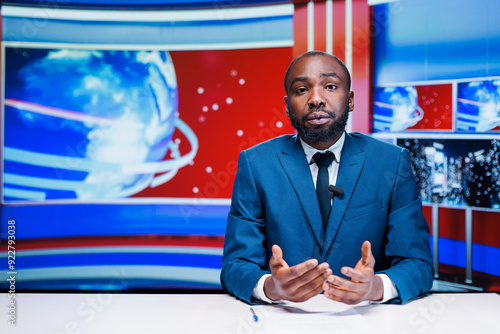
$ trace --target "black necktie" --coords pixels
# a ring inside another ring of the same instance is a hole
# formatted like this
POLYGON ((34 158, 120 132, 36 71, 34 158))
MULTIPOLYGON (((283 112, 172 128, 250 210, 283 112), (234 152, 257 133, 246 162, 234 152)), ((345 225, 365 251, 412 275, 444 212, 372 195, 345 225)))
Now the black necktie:
POLYGON ((316 183, 316 191, 318 199, 322 220, 324 231, 326 229, 328 222, 329 215, 331 208, 331 201, 330 194, 328 190, 329 183, 329 179, 328 166, 331 164, 335 157, 333 153, 328 151, 324 153, 319 153, 314 154, 313 159, 318 166, 319 167, 317 180, 316 183))

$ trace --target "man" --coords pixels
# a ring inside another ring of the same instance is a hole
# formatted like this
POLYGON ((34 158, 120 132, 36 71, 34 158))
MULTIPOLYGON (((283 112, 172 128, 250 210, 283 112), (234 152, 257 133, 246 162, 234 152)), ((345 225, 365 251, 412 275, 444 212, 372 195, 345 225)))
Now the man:
POLYGON ((260 144, 240 153, 231 206, 228 217, 221 275, 222 286, 230 293, 248 303, 269 302, 280 300, 304 301, 324 291, 324 297, 350 304, 366 301, 402 303, 430 291, 433 279, 428 226, 423 216, 410 163, 408 151, 358 133, 347 134, 344 130, 349 114, 354 108, 354 94, 350 89, 350 76, 344 64, 336 57, 323 52, 313 51, 297 57, 290 65, 285 76, 286 104, 287 114, 298 134, 282 136, 260 144))

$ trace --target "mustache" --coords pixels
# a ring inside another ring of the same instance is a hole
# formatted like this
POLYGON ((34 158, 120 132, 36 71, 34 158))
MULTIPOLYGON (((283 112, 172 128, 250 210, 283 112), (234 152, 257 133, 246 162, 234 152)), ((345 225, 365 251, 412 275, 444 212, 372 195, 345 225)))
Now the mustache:
POLYGON ((331 118, 335 118, 335 116, 336 116, 334 112, 323 110, 325 109, 312 109, 310 112, 302 116, 302 121, 304 122, 308 119, 310 115, 316 112, 322 112, 328 114, 331 118))

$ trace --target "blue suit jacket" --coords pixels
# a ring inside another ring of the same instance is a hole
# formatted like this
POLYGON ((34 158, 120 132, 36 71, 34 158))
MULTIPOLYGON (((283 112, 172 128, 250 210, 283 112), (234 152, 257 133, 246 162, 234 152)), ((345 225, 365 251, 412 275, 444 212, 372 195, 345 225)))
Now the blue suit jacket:
POLYGON ((335 275, 344 276, 339 272, 342 266, 355 266, 361 256, 361 246, 364 240, 370 240, 375 261, 375 272, 384 273, 395 283, 400 297, 396 302, 405 302, 430 290, 433 279, 432 260, 429 243, 429 227, 423 216, 409 157, 408 150, 360 134, 346 134, 336 185, 344 189, 344 195, 334 198, 326 233, 323 232, 320 210, 309 166, 298 137, 290 135, 282 136, 263 143, 241 152, 234 184, 231 207, 228 217, 221 275, 222 285, 229 293, 249 303, 254 302, 251 297, 253 289, 260 278, 270 272, 269 265, 272 245, 277 244, 282 248, 285 262, 292 266, 312 258, 328 262, 335 275))

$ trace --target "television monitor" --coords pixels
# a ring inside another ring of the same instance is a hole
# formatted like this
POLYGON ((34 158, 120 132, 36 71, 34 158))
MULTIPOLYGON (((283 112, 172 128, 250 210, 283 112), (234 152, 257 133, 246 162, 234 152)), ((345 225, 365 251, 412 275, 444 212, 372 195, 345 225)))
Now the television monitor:
POLYGON ((404 138, 398 138, 397 144, 409 150, 413 169, 415 175, 420 196, 424 204, 438 204, 450 207, 473 207, 500 210, 500 170, 499 166, 500 154, 500 139, 474 139, 404 138))
MULTIPOLYGON (((169 11, 156 11, 153 17, 142 11, 108 11, 104 22, 98 10, 58 10, 31 35, 22 33, 28 24, 40 23, 31 15, 34 8, 2 7, 2 66, 1 217, 2 271, 17 271, 16 290, 130 290, 188 289, 221 290, 219 276, 226 221, 239 151, 257 143, 292 131, 284 110, 282 77, 292 53, 292 4, 278 6, 203 10, 189 9, 182 18, 169 11), (16 262, 9 269, 6 249, 9 237, 15 238, 16 262)), ((0 288, 8 290, 8 282, 3 281, 0 288)))

